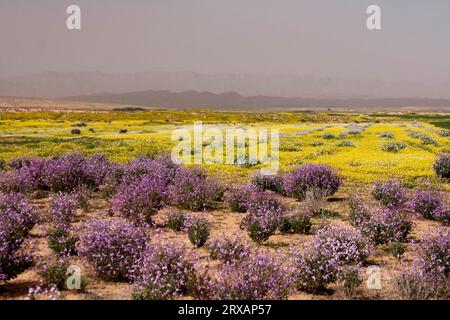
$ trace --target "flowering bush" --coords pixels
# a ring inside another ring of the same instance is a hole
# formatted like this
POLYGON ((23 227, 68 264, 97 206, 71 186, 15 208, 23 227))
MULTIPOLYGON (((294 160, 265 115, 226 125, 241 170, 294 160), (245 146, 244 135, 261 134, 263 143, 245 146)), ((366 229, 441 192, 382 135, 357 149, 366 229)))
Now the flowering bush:
POLYGON ((335 225, 329 225, 319 231, 303 251, 295 247, 291 249, 291 254, 293 262, 296 267, 295 277, 297 285, 300 289, 311 291, 317 291, 325 289, 326 285, 337 280, 344 267, 351 265, 358 265, 362 264, 371 252, 370 247, 368 243, 359 231, 347 227, 343 227, 335 225))
POLYGON ((406 149, 407 145, 404 142, 400 141, 391 141, 393 142, 388 142, 383 144, 382 146, 382 150, 387 152, 396 153, 404 149, 406 149))
POLYGON ((411 300, 417 300, 436 299, 446 294, 447 290, 447 284, 441 281, 437 281, 433 278, 426 274, 421 273, 420 271, 414 268, 410 268, 406 270, 401 272, 394 277, 394 283, 399 294, 406 299, 411 300))
POLYGON ((301 167, 294 169, 285 175, 284 184, 284 188, 287 195, 294 197, 300 200, 304 200, 306 196, 307 191, 312 191, 318 197, 326 197, 332 195, 337 192, 338 189, 341 184, 341 179, 332 168, 326 165, 318 164, 303 164, 301 167))
POLYGON ((284 215, 280 220, 279 230, 283 233, 287 233, 289 232, 303 234, 308 234, 310 230, 312 225, 311 220, 312 214, 305 212, 300 211, 296 211, 288 215, 284 215))
POLYGON ((437 228, 428 236, 421 238, 415 249, 418 254, 416 261, 417 267, 422 273, 431 276, 436 279, 443 279, 448 280, 450 277, 450 231, 445 228, 437 228))
POLYGON ((118 191, 111 201, 113 212, 124 217, 137 224, 147 223, 152 224, 152 216, 157 213, 160 208, 164 205, 167 197, 167 193, 165 183, 163 179, 158 179, 149 175, 145 175, 128 184, 124 183, 119 189, 118 191))
POLYGON ((110 280, 130 280, 135 270, 134 265, 140 258, 145 246, 147 239, 145 232, 141 229, 124 220, 116 220, 112 221, 104 220, 93 220, 86 224, 85 229, 80 238, 79 254, 89 263, 93 266, 94 270, 103 278, 110 280))
POLYGON ((275 300, 286 299, 292 290, 291 270, 282 263, 282 259, 278 259, 269 254, 263 253, 259 253, 236 263, 229 263, 222 266, 215 276, 210 278, 203 290, 206 294, 197 298, 203 299, 228 300, 275 300))
POLYGON ((433 168, 435 172, 439 177, 448 179, 449 177, 450 179, 450 153, 441 153, 437 158, 434 164, 433 168))
POLYGON ((410 215, 406 213, 386 208, 387 209, 377 210, 373 216, 366 220, 365 220, 357 226, 363 234, 376 244, 383 244, 391 241, 402 242, 407 242, 409 234, 412 228, 412 221, 410 215))
POLYGON ((254 188, 259 191, 265 191, 267 190, 275 192, 279 194, 283 194, 284 192, 283 184, 283 180, 281 176, 273 175, 263 175, 259 173, 255 174, 252 178, 252 182, 251 183, 254 188))
POLYGON ((350 198, 349 202, 350 210, 349 215, 349 219, 350 223, 354 226, 359 226, 364 222, 370 219, 371 215, 370 214, 370 210, 361 198, 357 196, 354 196, 350 198))
POLYGON ((37 222, 36 214, 25 197, 21 194, 17 193, 11 193, 7 194, 0 194, 0 281, 5 281, 13 278, 31 266, 32 262, 32 256, 23 250, 23 245, 31 230, 37 222))
POLYGON ((231 211, 238 212, 242 213, 247 211, 248 207, 248 202, 252 192, 251 188, 247 186, 235 186, 230 188, 225 195, 225 201, 229 204, 231 211))
POLYGON ((115 168, 104 156, 94 156, 86 159, 81 153, 70 153, 58 158, 54 158, 47 161, 42 176, 43 183, 51 190, 57 192, 59 191, 68 192, 74 191, 83 185, 92 188, 96 188, 105 182, 108 177, 114 172, 115 168))
POLYGON ((181 231, 184 229, 186 220, 186 215, 184 212, 180 211, 175 211, 169 213, 165 223, 166 226, 171 229, 175 231, 181 231))
POLYGON ((61 259, 57 261, 49 264, 42 264, 38 273, 43 279, 45 286, 55 285, 59 290, 63 290, 66 288, 67 272, 69 265, 68 261, 64 259, 61 259))
POLYGON ((445 201, 443 196, 441 193, 430 191, 426 191, 418 190, 415 194, 411 201, 411 205, 415 212, 421 214, 425 218, 431 219, 435 219, 437 213, 438 215, 440 209, 445 205, 445 201))
POLYGON ((205 244, 208 239, 210 232, 211 228, 211 224, 207 219, 200 217, 195 216, 191 216, 186 222, 186 226, 188 234, 189 239, 193 245, 197 247, 201 247, 205 244))
POLYGON ((248 211, 242 222, 242 226, 246 228, 249 236, 256 242, 260 243, 266 241, 276 230, 279 224, 281 218, 285 208, 282 205, 273 194, 266 192, 255 192, 250 199, 248 205, 248 211))
POLYGON ((13 161, 13 170, 6 172, 2 172, 0 176, 0 187, 2 191, 7 192, 29 192, 43 187, 42 175, 45 167, 46 161, 40 158, 28 158, 26 159, 22 158, 20 159, 16 159, 17 163, 13 161))
POLYGON ((76 195, 70 194, 59 193, 55 195, 50 199, 49 221, 56 225, 60 225, 67 226, 71 224, 78 206, 76 195))
POLYGON ((197 169, 191 169, 183 168, 178 171, 171 186, 169 186, 169 196, 174 205, 176 205, 184 209, 196 211, 200 211, 210 206, 213 196, 212 192, 204 171, 197 169))
POLYGON ((154 300, 171 299, 188 292, 190 283, 194 276, 193 264, 188 260, 185 248, 171 243, 161 243, 153 245, 149 245, 144 252, 143 256, 136 265, 139 271, 134 278, 134 287, 133 298, 139 300, 154 300))
POLYGON ((221 237, 215 238, 211 240, 208 244, 208 250, 212 259, 218 259, 225 262, 230 262, 244 259, 250 256, 250 249, 249 245, 244 242, 240 237, 236 236, 233 238, 224 237, 223 234, 221 237))
POLYGON ((76 254, 76 245, 79 238, 71 233, 72 229, 71 224, 75 215, 76 210, 78 206, 77 194, 70 194, 58 193, 52 197, 50 201, 49 222, 52 224, 47 232, 49 248, 59 255, 72 255, 76 254))
POLYGON ((171 183, 175 177, 180 167, 171 160, 170 156, 165 155, 161 155, 153 159, 148 157, 141 157, 123 166, 119 171, 118 175, 118 179, 120 183, 125 183, 136 180, 136 178, 146 175, 162 181, 166 187, 171 183))
POLYGON ((399 180, 393 179, 394 180, 389 180, 385 182, 376 182, 375 186, 372 192, 373 197, 378 200, 384 205, 389 208, 398 208, 404 205, 407 199, 407 191, 402 186, 399 180))

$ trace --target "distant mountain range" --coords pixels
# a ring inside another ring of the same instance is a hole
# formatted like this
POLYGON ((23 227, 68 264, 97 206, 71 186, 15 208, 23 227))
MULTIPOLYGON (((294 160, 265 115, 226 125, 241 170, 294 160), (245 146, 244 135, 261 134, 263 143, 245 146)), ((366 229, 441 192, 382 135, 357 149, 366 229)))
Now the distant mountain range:
POLYGON ((113 74, 98 72, 46 72, 16 77, 0 78, 0 96, 8 96, 42 98, 56 98, 104 93, 123 93, 149 90, 179 92, 190 90, 220 94, 224 92, 236 92, 244 96, 254 96, 258 95, 284 97, 296 97, 344 99, 352 98, 388 98, 411 97, 425 97, 450 99, 450 84, 445 84, 438 86, 432 86, 406 81, 397 81, 389 82, 377 80, 349 80, 336 78, 303 76, 277 75, 272 76, 244 74, 204 74, 192 72, 177 72, 152 71, 148 72, 113 74))
POLYGON ((277 76, 226 74, 215 74, 211 75, 192 72, 174 72, 152 71, 139 73, 110 74, 98 72, 46 72, 37 74, 6 78, 0 78, 0 96, 37 98, 44 99, 57 99, 158 107, 184 107, 235 108, 251 109, 264 108, 305 108, 321 107, 366 108, 433 107, 433 108, 450 107, 450 84, 433 87, 408 81, 386 82, 375 80, 348 80, 323 77, 293 76, 283 75, 277 76))
POLYGON ((330 108, 334 107, 343 108, 365 108, 382 109, 412 107, 427 107, 437 109, 441 108, 446 110, 450 109, 450 100, 443 99, 409 98, 365 99, 342 99, 294 98, 262 96, 263 95, 245 97, 235 92, 228 92, 220 94, 216 94, 209 92, 201 92, 190 90, 177 93, 176 92, 164 91, 147 90, 141 91, 117 94, 106 93, 81 96, 73 96, 64 98, 63 100, 92 102, 168 108, 173 107, 183 108, 202 107, 209 108, 246 109, 279 109, 312 108, 316 107, 325 108, 330 108))

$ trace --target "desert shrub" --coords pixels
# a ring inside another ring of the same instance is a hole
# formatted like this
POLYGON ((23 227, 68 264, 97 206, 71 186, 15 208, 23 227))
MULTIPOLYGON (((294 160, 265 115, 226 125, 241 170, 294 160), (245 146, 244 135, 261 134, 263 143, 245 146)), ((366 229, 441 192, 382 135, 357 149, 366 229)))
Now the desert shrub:
POLYGON ((358 266, 348 266, 343 268, 342 268, 338 274, 338 278, 337 280, 341 283, 343 291, 346 296, 350 298, 354 296, 357 288, 361 285, 362 281, 360 273, 358 266))
POLYGON ((6 167, 6 161, 4 159, 0 158, 0 171, 5 169, 6 167))
POLYGON ((286 299, 292 290, 291 270, 282 263, 283 259, 279 257, 276 258, 269 254, 263 253, 258 253, 246 259, 233 263, 229 263, 222 266, 215 275, 215 277, 210 277, 206 283, 202 283, 203 296, 197 296, 198 299, 229 300, 277 300, 286 299))
POLYGON ((380 210, 376 210, 374 215, 357 226, 366 237, 376 244, 384 244, 391 241, 402 242, 408 241, 408 237, 413 225, 410 215, 407 213, 387 208, 380 210))
POLYGON ((437 209, 433 212, 433 215, 435 219, 442 222, 443 224, 448 225, 450 224, 450 207, 447 205, 443 205, 437 209))
POLYGON ((394 283, 397 291, 404 299, 411 300, 419 300, 436 299, 444 295, 447 291, 446 284, 418 271, 418 270, 411 268, 401 272, 394 277, 394 283))
POLYGON ((46 164, 42 174, 42 180, 46 187, 55 192, 69 192, 77 190, 82 185, 92 188, 96 188, 105 182, 108 177, 114 173, 114 167, 105 156, 95 156, 86 158, 80 153, 70 153, 57 158, 49 159, 46 164))
POLYGON ((446 129, 442 129, 444 130, 440 130, 436 133, 440 136, 445 137, 450 137, 450 130, 446 129))
POLYGON ((209 178, 208 180, 207 178, 207 183, 210 189, 210 194, 211 200, 216 201, 222 201, 224 197, 225 191, 226 191, 224 186, 222 184, 215 180, 211 178, 209 178))
POLYGON ((437 228, 431 232, 431 234, 420 239, 415 248, 418 255, 416 261, 417 268, 421 271, 421 273, 429 275, 437 280, 441 279, 448 280, 450 277, 450 231, 446 228, 437 228))
POLYGON ((169 188, 169 195, 173 204, 187 210, 200 211, 210 206, 213 196, 211 192, 210 183, 208 183, 205 172, 200 169, 189 169, 185 168, 179 170, 174 178, 173 183, 169 188))
POLYGON ((437 146, 438 144, 436 140, 429 136, 425 135, 421 137, 420 138, 420 139, 423 145, 432 145, 437 146))
POLYGON ((40 158, 20 158, 12 161, 12 170, 0 173, 0 190, 7 192, 29 192, 44 187, 42 179, 42 175, 46 164, 46 161, 40 158))
POLYGON ((372 192, 373 197, 381 202, 385 206, 389 208, 400 208, 406 203, 407 199, 407 189, 403 188, 399 180, 394 179, 383 182, 376 182, 374 188, 372 192))
POLYGON ((387 152, 396 153, 406 148, 407 146, 404 142, 398 141, 394 141, 390 142, 387 142, 382 145, 382 150, 387 152))
POLYGON ((336 144, 336 146, 341 147, 353 147, 355 146, 353 142, 346 140, 339 142, 336 144))
POLYGON ((361 225, 364 221, 367 221, 371 217, 369 208, 360 197, 356 196, 352 196, 349 201, 350 212, 349 213, 349 221, 353 226, 357 226, 361 225))
POLYGON ((315 147, 319 146, 324 145, 324 143, 320 141, 314 141, 310 143, 310 146, 315 147))
POLYGON ((77 244, 79 240, 78 236, 73 233, 73 229, 68 226, 51 226, 47 231, 47 235, 48 245, 50 249, 58 255, 64 256, 77 255, 77 244))
POLYGON ((284 188, 287 195, 297 198, 299 200, 304 200, 308 191, 314 192, 317 197, 326 197, 332 195, 337 192, 341 183, 341 178, 332 168, 326 165, 318 164, 305 164, 300 167, 292 170, 285 175, 284 184, 284 188))
POLYGON ((275 175, 263 175, 259 173, 255 174, 252 178, 252 182, 251 183, 254 188, 259 191, 265 191, 267 190, 275 192, 279 194, 283 194, 284 190, 283 187, 283 181, 282 177, 275 175))
POLYGON ((450 177, 450 153, 441 153, 437 158, 434 164, 433 168, 438 177, 449 179, 450 177))
POLYGON ((159 209, 166 203, 167 193, 164 181, 150 176, 144 175, 129 184, 125 183, 121 186, 111 201, 112 209, 115 214, 120 215, 136 224, 152 224, 152 216, 157 213, 159 209))
POLYGON ((390 244, 389 250, 392 255, 397 258, 401 258, 405 252, 406 251, 406 247, 404 243, 396 241, 395 241, 390 244))
POLYGON ((32 255, 26 252, 24 248, 24 244, 29 235, 30 230, 33 228, 37 221, 37 217, 35 212, 27 200, 22 194, 16 193, 10 193, 6 194, 0 194, 0 281, 5 281, 13 278, 24 271, 32 265, 32 255))
POLYGON ((294 247, 291 250, 291 256, 296 269, 295 274, 296 283, 298 288, 303 290, 316 292, 325 289, 327 285, 339 279, 340 275, 344 267, 352 265, 362 265, 370 253, 370 247, 368 243, 360 232, 351 228, 334 225, 329 225, 319 230, 304 250, 294 247))
POLYGON ((165 224, 168 228, 173 230, 176 231, 181 231, 184 229, 186 220, 186 215, 184 212, 180 211, 173 211, 168 214, 165 224))
POLYGON ((221 235, 221 236, 213 239, 208 243, 207 247, 209 252, 212 259, 218 259, 224 262, 229 262, 236 261, 248 258, 250 254, 250 248, 248 244, 243 241, 240 237, 236 236, 232 238, 221 235))
POLYGON ((255 192, 249 200, 247 214, 242 221, 242 226, 245 227, 251 239, 258 243, 264 242, 275 232, 284 211, 284 207, 272 193, 266 192, 255 192))
POLYGON ((248 207, 248 202, 252 192, 251 188, 247 186, 234 186, 227 191, 225 195, 225 201, 229 206, 232 211, 242 213, 247 211, 248 207))
POLYGON ((138 262, 137 267, 139 271, 134 278, 134 285, 133 298, 137 300, 154 300, 171 299, 188 292, 191 280, 194 276, 194 269, 192 263, 188 260, 185 248, 171 243, 149 244, 143 254, 143 258, 138 262))
POLYGON ((38 273, 42 278, 45 286, 55 285, 59 290, 63 290, 66 288, 67 272, 69 265, 68 261, 64 259, 61 259, 49 264, 42 264, 38 273))
POLYGON ((143 230, 124 220, 116 220, 112 221, 106 220, 94 220, 87 223, 80 237, 80 244, 78 249, 79 255, 85 259, 94 269, 100 277, 109 280, 130 280, 135 270, 135 264, 140 257, 145 247, 147 236, 143 230))
POLYGON ((335 135, 330 133, 324 133, 322 136, 323 139, 334 139, 335 137, 335 135))
POLYGON ((75 216, 76 210, 78 206, 78 202, 75 194, 71 194, 59 193, 52 196, 50 200, 49 219, 50 222, 56 225, 62 225, 67 226, 71 224, 75 216))
POLYGON ((116 179, 117 179, 119 183, 125 183, 136 180, 138 178, 145 175, 153 177, 156 179, 164 181, 165 186, 168 186, 174 178, 180 168, 180 166, 174 163, 168 155, 162 154, 154 158, 144 157, 140 157, 129 163, 123 166, 118 170, 116 179))
POLYGON ((71 224, 75 216, 76 210, 78 206, 77 194, 69 194, 59 193, 52 196, 50 200, 50 207, 48 217, 50 224, 48 231, 47 229, 48 243, 49 247, 58 255, 76 255, 76 246, 78 239, 78 237, 72 233, 72 229, 71 224))
POLYGON ((310 231, 312 226, 311 217, 312 216, 310 213, 301 211, 295 211, 287 215, 282 216, 279 223, 279 228, 280 232, 285 233, 291 232, 298 234, 308 234, 310 231))
POLYGON ((208 240, 211 229, 211 224, 206 218, 194 216, 192 216, 187 219, 186 223, 186 227, 188 234, 189 239, 194 246, 199 247, 203 247, 207 240, 208 240))
POLYGON ((378 135, 382 138, 385 138, 390 139, 394 138, 394 134, 390 132, 382 132, 378 135))
POLYGON ((425 218, 431 219, 435 219, 438 213, 438 209, 442 208, 445 204, 445 201, 443 196, 440 192, 421 190, 417 190, 411 201, 411 205, 414 211, 420 214, 425 218))

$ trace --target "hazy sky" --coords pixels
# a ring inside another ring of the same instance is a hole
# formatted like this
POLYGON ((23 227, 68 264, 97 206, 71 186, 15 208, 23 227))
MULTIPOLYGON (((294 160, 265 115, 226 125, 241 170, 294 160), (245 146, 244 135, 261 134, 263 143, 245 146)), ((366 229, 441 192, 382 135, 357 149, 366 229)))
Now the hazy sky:
POLYGON ((289 74, 340 77, 350 79, 412 80, 428 84, 450 83, 450 1, 444 0, 251 0, 81 0, 74 1, 56 0, 0 0, 0 76, 18 75, 49 70, 60 71, 85 71, 128 72, 155 70, 173 71, 180 70, 208 73, 223 73, 289 74), (70 31, 66 29, 66 7, 71 4, 80 5, 82 12, 82 31, 70 31), (366 27, 366 7, 371 4, 378 4, 382 10, 382 31, 369 31, 366 27))

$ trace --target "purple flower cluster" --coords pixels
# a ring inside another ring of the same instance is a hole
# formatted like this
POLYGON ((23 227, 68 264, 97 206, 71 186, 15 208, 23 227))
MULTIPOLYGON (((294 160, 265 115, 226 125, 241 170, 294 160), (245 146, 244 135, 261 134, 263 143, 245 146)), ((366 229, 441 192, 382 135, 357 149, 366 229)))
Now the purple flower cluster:
POLYGON ((248 202, 248 210, 246 215, 242 221, 242 226, 246 228, 249 236, 256 242, 259 243, 266 241, 276 230, 279 225, 279 223, 284 211, 284 207, 272 193, 268 192, 254 192, 248 202))
POLYGON ((32 258, 31 254, 24 252, 23 247, 24 242, 28 236, 30 231, 37 222, 37 217, 35 212, 27 200, 22 194, 16 193, 10 193, 6 194, 0 194, 0 281, 5 281, 13 278, 31 266, 32 262, 32 258))
POLYGON ((2 172, 0 176, 0 187, 3 192, 29 192, 43 187, 43 183, 42 178, 45 166, 45 160, 40 158, 20 158, 13 162, 12 170, 10 171, 2 172))
POLYGON ((133 298, 139 300, 152 300, 173 299, 180 295, 187 293, 191 282, 194 277, 194 270, 192 262, 188 258, 185 248, 168 242, 160 242, 162 243, 148 245, 143 254, 141 259, 137 262, 136 269, 140 271, 134 277, 134 287, 133 298))
POLYGON ((49 221, 55 225, 62 226, 70 226, 74 218, 76 211, 78 207, 77 194, 58 193, 51 197, 50 202, 49 221))
POLYGON ((339 277, 339 273, 344 270, 346 266, 353 265, 361 265, 366 259, 371 251, 371 247, 359 231, 351 228, 334 225, 330 225, 321 229, 303 250, 296 247, 291 248, 291 254, 295 268, 296 266, 295 277, 297 285, 300 289, 308 291, 319 291, 325 289, 328 284, 336 281, 339 277))
POLYGON ((420 239, 414 250, 418 253, 418 255, 415 262, 418 269, 423 274, 428 275, 437 280, 448 281, 450 278, 450 231, 446 228, 438 228, 429 233, 431 234, 420 239))
POLYGON ((359 226, 364 222, 370 219, 371 218, 370 209, 361 198, 357 196, 354 196, 350 198, 349 203, 350 210, 349 215, 349 219, 350 223, 354 226, 359 226))
POLYGON ((51 190, 56 192, 60 191, 69 192, 74 191, 83 185, 91 188, 95 188, 101 185, 114 171, 114 166, 105 157, 97 156, 86 158, 81 153, 71 153, 60 157, 47 160, 44 170, 42 178, 43 183, 51 190))
POLYGON ((450 177, 450 153, 441 153, 437 158, 434 164, 433 168, 435 172, 438 176, 442 178, 449 179, 450 177))
POLYGON ((258 252, 251 255, 246 259, 224 264, 214 271, 208 270, 196 276, 193 292, 195 298, 203 300, 275 300, 286 299, 293 289, 292 276, 292 269, 282 262, 287 260, 282 256, 275 257, 267 253, 258 252))
POLYGON ((250 246, 241 239, 238 235, 232 238, 221 235, 222 236, 212 239, 208 244, 208 250, 212 259, 218 259, 224 262, 229 262, 242 260, 248 258, 250 255, 250 246))
POLYGON ((394 209, 385 208, 385 209, 376 210, 375 214, 369 218, 362 221, 356 227, 367 237, 376 244, 384 244, 391 241, 396 242, 406 242, 411 231, 413 224, 409 213, 398 211, 394 209))
POLYGON ((444 198, 444 194, 438 192, 432 191, 418 190, 415 194, 410 203, 413 210, 418 213, 422 215, 423 218, 441 220, 448 223, 449 216, 448 215, 449 209, 444 198))
POLYGON ((76 194, 70 194, 58 193, 51 198, 50 203, 49 217, 50 227, 47 233, 49 246, 55 253, 62 255, 71 255, 76 253, 76 244, 78 240, 77 236, 73 235, 71 224, 75 216, 76 210, 78 207, 78 200, 76 194))
POLYGON ((132 183, 124 183, 120 186, 118 191, 112 199, 111 201, 113 212, 130 220, 137 224, 152 223, 152 216, 157 213, 160 208, 164 205, 167 199, 167 192, 166 183, 163 178, 159 178, 149 175, 145 175, 135 179, 132 183))
POLYGON ((407 199, 407 189, 403 188, 399 180, 395 179, 384 182, 376 182, 375 186, 372 192, 373 197, 381 202, 385 206, 389 208, 400 208, 406 203, 407 199))
POLYGON ((266 191, 266 190, 275 192, 279 194, 283 194, 284 192, 283 179, 281 176, 275 175, 263 175, 259 173, 257 173, 252 177, 252 181, 251 183, 256 190, 261 191, 266 191))
POLYGON ((198 168, 193 169, 183 168, 179 170, 173 180, 173 184, 169 185, 169 195, 171 202, 175 205, 187 210, 200 211, 209 207, 214 197, 208 180, 204 171, 198 168))
POLYGON ((141 157, 129 163, 122 166, 118 171, 118 179, 120 183, 127 183, 131 182, 144 175, 152 177, 163 182, 166 187, 172 182, 176 175, 180 167, 172 161, 170 157, 166 155, 162 155, 154 159, 146 157, 141 157))
POLYGON ((225 195, 225 202, 229 205, 230 209, 234 212, 245 213, 248 209, 248 202, 251 196, 253 191, 251 187, 244 185, 239 186, 235 186, 230 188, 225 195))
POLYGON ((78 249, 79 254, 88 262, 101 277, 110 280, 131 280, 135 270, 135 264, 140 258, 146 246, 147 236, 143 230, 124 220, 94 220, 89 222, 85 225, 85 229, 80 238, 80 245, 78 249))
POLYGON ((300 167, 292 170, 284 176, 284 189, 287 195, 296 198, 301 201, 305 199, 308 191, 313 192, 316 197, 327 197, 332 195, 337 192, 341 184, 341 177, 332 168, 327 165, 319 164, 305 164, 300 167))

